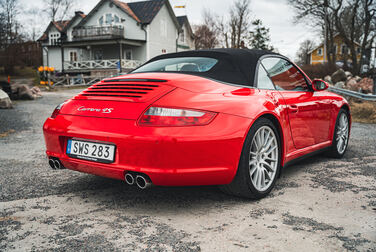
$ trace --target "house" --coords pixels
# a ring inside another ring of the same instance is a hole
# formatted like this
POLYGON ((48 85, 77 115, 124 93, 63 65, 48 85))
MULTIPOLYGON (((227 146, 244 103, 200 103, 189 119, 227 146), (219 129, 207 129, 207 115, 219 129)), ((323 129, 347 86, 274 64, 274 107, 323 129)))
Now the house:
POLYGON ((168 0, 155 0, 132 2, 127 3, 117 0, 102 0, 86 15, 77 11, 71 20, 66 20, 51 22, 42 36, 39 40, 43 49, 43 64, 54 68, 58 71, 69 73, 95 73, 99 71, 113 72, 118 71, 124 71, 135 68, 155 56, 161 54, 193 49, 193 34, 187 17, 176 17, 168 0))
MULTIPOLYGON (((343 65, 346 60, 349 65, 351 65, 351 57, 350 52, 339 33, 338 33, 333 37, 334 43, 334 48, 333 50, 336 55, 336 63, 339 65, 343 65)), ((317 64, 321 64, 326 63, 328 62, 325 50, 324 44, 321 44, 315 48, 308 53, 310 58, 310 64, 314 65, 317 64)), ((358 62, 359 61, 361 56, 360 53, 360 45, 357 43, 355 43, 356 47, 357 55, 358 62)))
POLYGON ((177 17, 181 30, 179 34, 179 37, 177 47, 177 51, 184 51, 191 50, 195 47, 194 42, 194 34, 191 27, 187 16, 181 16, 177 17))

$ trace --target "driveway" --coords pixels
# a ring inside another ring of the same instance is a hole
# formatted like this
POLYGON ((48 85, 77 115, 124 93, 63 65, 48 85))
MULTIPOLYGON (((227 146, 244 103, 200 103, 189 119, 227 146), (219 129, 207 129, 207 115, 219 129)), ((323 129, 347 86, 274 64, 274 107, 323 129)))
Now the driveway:
POLYGON ((51 113, 56 105, 80 91, 75 89, 46 93, 40 100, 16 102, 14 110, 0 110, 0 251, 132 251, 136 250, 199 251, 248 251, 252 250, 271 251, 375 251, 376 245, 376 126, 354 123, 348 151, 342 160, 329 159, 323 156, 315 156, 285 169, 270 196, 257 202, 224 195, 214 186, 171 188, 157 187, 144 191, 128 186, 124 182, 66 170, 53 171, 47 164, 42 129, 43 122, 51 113))

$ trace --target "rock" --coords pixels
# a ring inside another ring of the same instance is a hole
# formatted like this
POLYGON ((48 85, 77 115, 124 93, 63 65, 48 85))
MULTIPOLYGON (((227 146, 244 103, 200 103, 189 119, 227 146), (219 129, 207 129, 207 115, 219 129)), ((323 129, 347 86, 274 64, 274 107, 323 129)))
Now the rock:
POLYGON ((346 81, 347 79, 345 72, 343 69, 340 69, 338 70, 334 73, 332 74, 331 78, 333 83, 336 83, 342 81, 346 81))
POLYGON ((0 109, 7 109, 12 108, 12 103, 7 93, 6 93, 2 90, 0 88, 0 109))
POLYGON ((324 77, 324 81, 329 83, 332 84, 333 84, 331 77, 331 76, 328 75, 324 77))
POLYGON ((33 86, 35 87, 31 88, 31 91, 34 97, 34 98, 38 98, 42 97, 41 90, 40 91, 39 87, 33 86))
POLYGON ((357 82, 359 82, 362 78, 358 76, 356 76, 354 77, 357 82))
POLYGON ((346 71, 345 74, 347 78, 349 77, 353 77, 352 73, 348 71, 346 71))
POLYGON ((345 86, 345 82, 341 81, 337 82, 335 85, 335 87, 340 88, 344 88, 345 86))
POLYGON ((356 78, 352 77, 354 78, 352 78, 346 82, 346 88, 353 91, 357 91, 359 90, 359 86, 357 80, 356 82, 356 78))
POLYGON ((372 93, 373 87, 373 80, 369 78, 364 78, 362 79, 357 83, 359 87, 363 93, 372 93))
POLYGON ((35 99, 35 98, 31 90, 27 85, 21 85, 23 84, 17 86, 17 88, 18 98, 21 99, 27 100, 31 100, 35 99))

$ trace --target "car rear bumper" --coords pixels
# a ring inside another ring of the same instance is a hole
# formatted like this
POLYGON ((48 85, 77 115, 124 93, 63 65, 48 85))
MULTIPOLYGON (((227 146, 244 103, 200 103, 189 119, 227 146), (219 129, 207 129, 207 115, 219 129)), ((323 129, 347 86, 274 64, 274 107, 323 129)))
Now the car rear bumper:
POLYGON ((244 139, 252 119, 224 114, 218 114, 212 123, 206 126, 176 127, 138 127, 135 120, 128 120, 64 115, 60 114, 54 119, 48 118, 43 127, 47 151, 47 156, 59 158, 64 166, 69 169, 116 179, 124 180, 124 176, 127 171, 140 172, 149 176, 153 184, 167 186, 204 185, 227 184, 231 182, 236 173, 244 139), (108 164, 100 163, 68 157, 65 153, 67 142, 70 137, 116 144, 115 163, 108 164))

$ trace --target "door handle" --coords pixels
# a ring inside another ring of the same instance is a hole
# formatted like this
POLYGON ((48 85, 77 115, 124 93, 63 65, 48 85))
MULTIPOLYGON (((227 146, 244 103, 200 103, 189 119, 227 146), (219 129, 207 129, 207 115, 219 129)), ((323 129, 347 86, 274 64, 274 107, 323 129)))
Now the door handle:
POLYGON ((288 108, 291 113, 297 113, 298 111, 298 106, 296 105, 288 105, 288 108))

